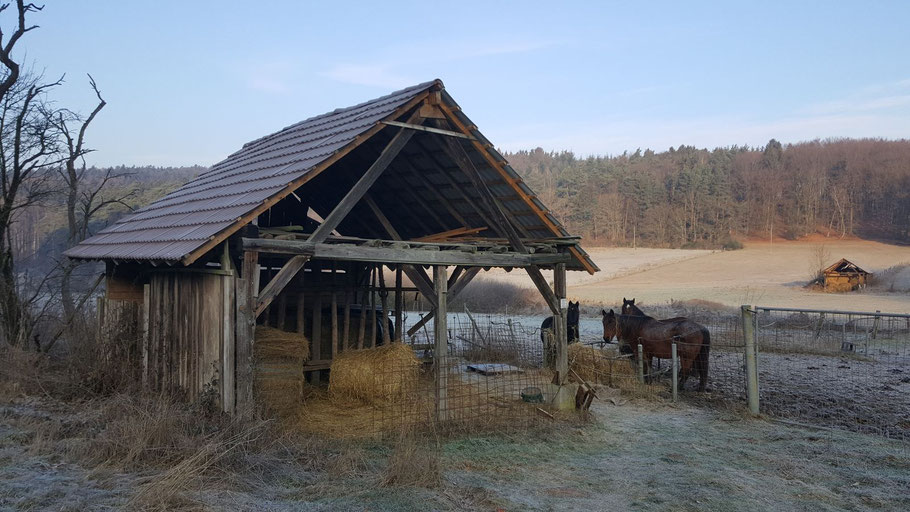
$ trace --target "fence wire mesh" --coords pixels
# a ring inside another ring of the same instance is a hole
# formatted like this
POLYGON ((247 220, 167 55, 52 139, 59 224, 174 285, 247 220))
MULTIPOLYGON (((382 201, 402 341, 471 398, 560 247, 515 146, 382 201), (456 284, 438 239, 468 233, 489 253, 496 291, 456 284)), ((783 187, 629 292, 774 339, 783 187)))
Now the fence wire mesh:
POLYGON ((814 424, 876 434, 910 441, 910 315, 869 312, 850 312, 758 307, 755 322, 761 411, 770 415, 794 419, 814 424))

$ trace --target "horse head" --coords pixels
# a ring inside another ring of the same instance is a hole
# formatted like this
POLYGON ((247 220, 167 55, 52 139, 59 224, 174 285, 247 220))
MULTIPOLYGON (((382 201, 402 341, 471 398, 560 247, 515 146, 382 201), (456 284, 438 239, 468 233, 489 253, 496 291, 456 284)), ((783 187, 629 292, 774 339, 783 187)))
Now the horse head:
POLYGON ((635 297, 628 301, 624 296, 623 300, 623 304, 621 310, 621 314, 627 315, 634 314, 634 312, 637 308, 635 305, 635 297))
POLYGON ((612 338, 619 336, 619 315, 616 315, 612 309, 608 312, 602 309, 603 340, 608 343, 612 342, 612 338))

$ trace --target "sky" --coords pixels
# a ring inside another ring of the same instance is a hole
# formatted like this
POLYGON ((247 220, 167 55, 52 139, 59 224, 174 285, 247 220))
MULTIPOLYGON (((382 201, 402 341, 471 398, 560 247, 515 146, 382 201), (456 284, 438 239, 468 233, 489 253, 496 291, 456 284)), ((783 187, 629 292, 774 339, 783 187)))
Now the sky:
MULTIPOLYGON (((534 149, 569 150, 579 155, 613 155, 648 148, 660 151, 683 144, 709 148, 735 145, 762 146, 773 137, 785 143, 834 137, 910 138, 910 1, 699 2, 499 2, 410 2, 196 1, 46 0, 44 10, 28 18, 41 27, 24 35, 17 55, 48 78, 67 77, 52 96, 59 105, 87 113, 94 105, 86 74, 94 76, 108 104, 88 132, 89 165, 213 165, 249 141, 309 117, 376 97, 437 77, 486 136, 502 150, 534 149)), ((5 32, 14 20, 9 9, 0 16, 5 32)))

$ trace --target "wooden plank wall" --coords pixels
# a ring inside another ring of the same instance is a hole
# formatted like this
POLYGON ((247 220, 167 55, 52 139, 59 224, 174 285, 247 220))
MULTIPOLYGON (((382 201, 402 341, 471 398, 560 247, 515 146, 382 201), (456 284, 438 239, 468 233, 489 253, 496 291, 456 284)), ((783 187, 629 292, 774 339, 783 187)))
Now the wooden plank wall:
POLYGON ((159 272, 152 275, 149 281, 147 334, 145 338, 146 379, 149 389, 183 393, 191 401, 205 391, 214 392, 225 410, 232 410, 234 392, 233 301, 233 276, 180 272, 159 272))

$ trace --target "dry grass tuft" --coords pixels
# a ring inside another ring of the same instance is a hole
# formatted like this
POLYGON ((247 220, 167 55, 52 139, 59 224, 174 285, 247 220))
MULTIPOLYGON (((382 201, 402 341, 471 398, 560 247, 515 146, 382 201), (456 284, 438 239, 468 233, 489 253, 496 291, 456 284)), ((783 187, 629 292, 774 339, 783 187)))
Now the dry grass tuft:
POLYGON ((337 355, 331 365, 329 393, 332 398, 343 401, 358 400, 368 403, 387 402, 402 398, 415 392, 419 373, 419 362, 412 348, 402 343, 393 343, 389 345, 369 349, 345 351, 337 355))
POLYGON ((442 479, 442 472, 440 466, 440 456, 435 446, 408 433, 403 433, 397 441, 381 479, 381 486, 413 486, 431 488, 439 486, 442 479))

